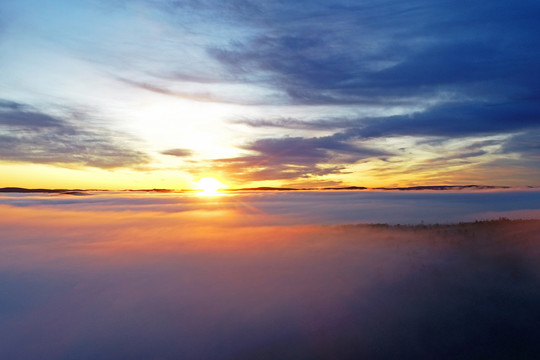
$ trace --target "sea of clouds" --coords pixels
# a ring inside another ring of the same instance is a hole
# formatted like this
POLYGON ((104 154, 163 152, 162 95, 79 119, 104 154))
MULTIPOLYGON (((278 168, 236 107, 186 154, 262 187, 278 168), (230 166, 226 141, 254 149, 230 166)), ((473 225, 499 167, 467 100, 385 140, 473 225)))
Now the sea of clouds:
POLYGON ((483 359, 532 358, 539 354, 540 292, 540 222, 500 222, 449 226, 403 227, 343 226, 347 224, 372 222, 427 223, 496 218, 500 216, 531 217, 539 212, 539 191, 460 192, 401 193, 393 192, 344 192, 246 193, 203 198, 192 194, 116 193, 94 193, 88 196, 13 194, 0 197, 0 359, 357 359, 429 359, 483 359))

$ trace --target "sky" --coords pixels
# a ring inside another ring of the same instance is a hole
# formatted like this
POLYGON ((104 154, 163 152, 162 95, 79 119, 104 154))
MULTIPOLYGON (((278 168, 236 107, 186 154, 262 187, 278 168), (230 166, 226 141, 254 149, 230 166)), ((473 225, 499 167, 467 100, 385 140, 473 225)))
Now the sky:
POLYGON ((459 0, 364 1, 134 0, 21 0, 0 2, 0 186, 119 189, 132 188, 192 188, 201 177, 212 176, 231 186, 396 186, 440 184, 540 185, 540 36, 540 4, 533 0, 474 2, 459 0))

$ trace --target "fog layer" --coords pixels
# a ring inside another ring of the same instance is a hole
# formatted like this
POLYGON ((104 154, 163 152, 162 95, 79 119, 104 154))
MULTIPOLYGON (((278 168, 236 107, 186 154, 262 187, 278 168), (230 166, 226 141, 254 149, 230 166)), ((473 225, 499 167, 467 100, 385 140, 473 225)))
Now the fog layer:
MULTIPOLYGON (((0 228, 0 359, 360 359, 489 359, 534 358, 540 354, 538 323, 540 319, 540 221, 504 221, 448 226, 387 227, 338 225, 350 218, 356 194, 334 193, 326 201, 322 194, 297 194, 292 195, 258 194, 207 199, 193 197, 188 200, 168 195, 97 195, 80 198, 61 196, 10 196, 2 198, 0 228), (331 225, 317 225, 321 218, 331 225)), ((404 199, 409 204, 427 204, 425 199, 418 195, 404 199)), ((458 195, 446 208, 455 209, 463 200, 458 195)), ((371 199, 374 214, 386 207, 371 199)), ((493 200, 491 207, 495 212, 502 205, 493 200)), ((507 204, 504 211, 517 210, 515 204, 507 204)), ((465 214, 477 213, 478 209, 462 209, 465 214)))

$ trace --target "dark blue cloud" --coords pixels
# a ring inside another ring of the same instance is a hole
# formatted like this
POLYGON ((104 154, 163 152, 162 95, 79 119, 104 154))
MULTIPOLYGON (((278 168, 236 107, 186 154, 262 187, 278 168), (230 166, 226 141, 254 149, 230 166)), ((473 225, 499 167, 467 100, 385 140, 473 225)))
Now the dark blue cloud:
MULTIPOLYGON (((274 88, 285 96, 278 98, 267 98, 269 104, 356 106, 373 106, 383 110, 400 105, 406 105, 400 115, 361 117, 324 117, 313 120, 301 120, 284 114, 281 118, 241 118, 232 121, 258 127, 331 131, 329 148, 323 146, 323 138, 265 139, 246 144, 245 148, 258 154, 229 160, 239 166, 263 164, 315 167, 319 164, 345 164, 353 162, 349 148, 343 145, 356 140, 402 136, 437 137, 440 145, 450 138, 520 133, 540 127, 540 69, 537 65, 540 61, 540 23, 540 3, 533 1, 511 3, 501 0, 486 2, 413 0, 405 2, 377 1, 352 2, 348 1, 235 1, 226 3, 208 0, 165 2, 172 11, 186 11, 215 17, 217 28, 225 24, 241 30, 229 38, 229 42, 207 47, 207 53, 224 67, 228 80, 274 88), (277 149, 296 149, 289 152, 277 149)), ((435 158, 469 159, 489 154, 483 147, 476 149, 462 149, 454 154, 435 158)), ((516 137, 501 147, 501 153, 518 152, 525 158, 533 156, 531 151, 516 143, 520 138, 516 137)), ((278 169, 274 174, 306 174, 302 171, 278 169)), ((347 171, 340 167, 336 172, 347 171)))
POLYGON ((485 134, 507 133, 540 126, 540 103, 530 102, 495 104, 471 102, 466 103, 446 104, 433 107, 425 111, 407 115, 384 117, 367 120, 364 127, 348 130, 348 132, 363 137, 374 137, 404 135, 423 135, 450 136, 454 137, 485 134))
POLYGON ((540 58, 538 38, 532 35, 540 30, 536 20, 540 12, 540 6, 531 2, 515 4, 499 1, 479 5, 457 1, 417 1, 404 4, 385 2, 367 2, 360 6, 324 2, 266 5, 272 10, 261 15, 257 12, 251 13, 249 18, 237 15, 234 21, 242 21, 252 26, 265 26, 266 32, 254 36, 248 41, 232 41, 230 47, 209 49, 209 53, 237 74, 268 72, 274 75, 274 85, 284 90, 294 103, 363 103, 367 101, 388 102, 406 99, 412 96, 432 96, 442 91, 451 91, 461 95, 491 97, 507 94, 524 95, 538 88, 529 76, 538 74, 536 64, 540 58))
POLYGON ((333 174, 348 173, 343 164, 352 164, 370 158, 383 158, 392 155, 385 151, 361 146, 349 142, 347 138, 340 134, 337 136, 328 136, 311 138, 293 137, 260 139, 245 145, 244 149, 256 154, 251 155, 215 160, 216 165, 226 169, 228 173, 251 181, 260 180, 291 179, 298 178, 308 178, 333 174))
MULTIPOLYGON (((273 10, 261 15, 255 12, 249 19, 238 16, 234 20, 266 27, 264 33, 255 35, 248 41, 234 41, 227 47, 209 49, 209 53, 239 76, 257 78, 257 74, 273 74, 273 85, 283 90, 292 103, 317 105, 330 104, 370 104, 382 107, 399 104, 422 104, 425 110, 401 115, 366 118, 328 118, 306 121, 286 117, 275 119, 243 119, 234 121, 257 127, 272 127, 336 131, 334 138, 359 139, 395 136, 434 136, 448 138, 515 133, 540 127, 540 68, 540 38, 534 35, 540 32, 540 4, 530 1, 515 4, 504 1, 477 3, 453 1, 366 2, 359 4, 318 1, 310 4, 302 3, 265 5, 273 10), (422 103, 433 98, 436 106, 422 103)), ((516 144, 517 138, 502 148, 503 152, 520 151, 525 157, 532 154, 516 144)), ((478 153, 473 150, 462 154, 478 153)))
POLYGON ((173 156, 182 157, 186 157, 191 156, 193 155, 193 151, 186 149, 174 148, 176 149, 169 149, 161 152, 161 154, 173 156))
POLYGON ((39 128, 44 127, 48 128, 53 127, 61 127, 62 123, 60 120, 46 114, 28 109, 25 105, 20 103, 2 100, 0 103, 0 126, 8 126, 18 128, 31 128, 35 127, 39 128))
POLYGON ((48 114, 25 104, 3 101, 0 104, 0 158, 5 161, 11 161, 50 164, 70 164, 90 166, 102 168, 111 168, 140 165, 148 162, 148 157, 144 153, 129 146, 125 135, 95 127, 82 120, 65 118, 48 114))
MULTIPOLYGON (((409 115, 356 119, 322 119, 318 121, 308 122, 291 119, 240 121, 252 126, 272 126, 299 129, 342 129, 330 136, 310 139, 265 139, 250 144, 245 148, 259 152, 262 156, 243 158, 239 164, 246 166, 263 163, 276 166, 276 162, 302 163, 307 166, 311 161, 311 168, 319 163, 330 162, 336 165, 351 163, 367 157, 378 157, 384 160, 393 154, 388 150, 384 153, 379 151, 365 152, 359 157, 354 156, 354 146, 350 145, 351 141, 360 141, 368 139, 405 136, 426 137, 439 137, 431 141, 434 151, 447 140, 452 138, 517 133, 528 130, 525 134, 515 136, 508 140, 493 140, 477 141, 455 153, 436 157, 414 168, 418 170, 438 167, 442 169, 448 166, 450 161, 454 163, 469 164, 490 153, 484 147, 499 145, 498 154, 519 153, 524 161, 538 158, 537 132, 531 130, 540 127, 540 105, 530 101, 526 102, 500 104, 458 103, 435 106, 425 111, 409 115), (292 148, 291 155, 286 155, 288 150, 292 148)), ((335 173, 347 173, 347 167, 339 167, 335 173)), ((273 175, 277 178, 279 171, 273 175)))
POLYGON ((522 155, 522 156, 536 160, 536 167, 540 169, 540 163, 537 161, 540 161, 540 131, 536 130, 538 131, 520 133, 510 138, 504 145, 501 150, 504 153, 517 153, 522 155))
POLYGON ((323 129, 343 129, 343 132, 334 134, 338 137, 349 138, 355 137, 362 138, 368 138, 407 135, 418 136, 430 136, 453 137, 515 132, 527 129, 540 127, 540 104, 533 101, 527 101, 504 103, 486 103, 470 101, 466 102, 450 103, 434 106, 425 110, 410 114, 371 118, 345 119, 341 118, 310 121, 302 121, 290 118, 273 120, 247 119, 236 120, 233 122, 245 124, 255 127, 275 127, 318 130, 323 129))

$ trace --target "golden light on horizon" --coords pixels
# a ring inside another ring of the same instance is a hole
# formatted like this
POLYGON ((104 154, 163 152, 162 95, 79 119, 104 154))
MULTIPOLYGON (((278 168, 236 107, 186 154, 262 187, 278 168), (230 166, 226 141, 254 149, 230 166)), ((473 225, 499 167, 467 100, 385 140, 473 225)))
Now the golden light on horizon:
POLYGON ((212 177, 204 177, 198 181, 196 189, 199 191, 198 196, 212 196, 217 195, 219 190, 228 187, 220 181, 212 177))

